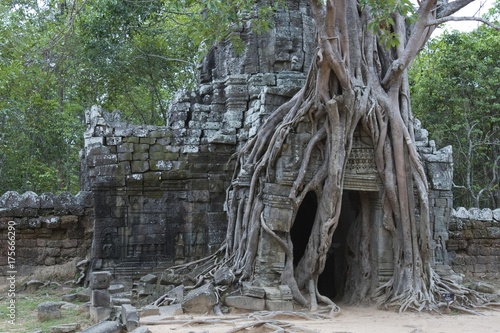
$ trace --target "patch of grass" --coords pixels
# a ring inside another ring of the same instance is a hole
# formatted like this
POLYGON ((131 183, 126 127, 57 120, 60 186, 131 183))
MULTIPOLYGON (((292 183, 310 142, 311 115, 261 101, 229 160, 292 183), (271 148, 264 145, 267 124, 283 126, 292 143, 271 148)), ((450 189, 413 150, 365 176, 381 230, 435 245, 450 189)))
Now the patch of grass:
POLYGON ((32 293, 22 292, 16 293, 15 302, 15 320, 13 325, 11 321, 9 305, 10 299, 6 293, 2 293, 3 298, 0 299, 0 325, 1 329, 10 333, 26 333, 40 330, 44 333, 50 333, 50 327, 58 325, 72 323, 79 323, 82 329, 91 325, 88 313, 80 309, 81 302, 72 303, 80 306, 77 308, 61 309, 62 318, 49 320, 42 322, 38 321, 37 314, 37 308, 39 304, 47 301, 60 302, 62 295, 75 292, 74 290, 70 292, 61 290, 63 288, 45 287, 32 293))

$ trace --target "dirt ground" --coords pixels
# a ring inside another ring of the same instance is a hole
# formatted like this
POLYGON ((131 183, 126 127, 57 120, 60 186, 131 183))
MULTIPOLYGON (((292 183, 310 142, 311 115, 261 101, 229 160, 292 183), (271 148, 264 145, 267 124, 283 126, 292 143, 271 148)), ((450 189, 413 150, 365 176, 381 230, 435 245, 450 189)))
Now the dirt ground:
MULTIPOLYGON (((290 328, 290 332, 345 333, 489 333, 500 332, 500 311, 485 311, 478 315, 460 314, 453 312, 444 315, 425 313, 406 312, 401 314, 369 307, 359 307, 341 306, 341 314, 331 319, 316 319, 312 320, 302 319, 276 318, 267 322, 279 321, 289 323, 296 326, 290 328)), ((176 332, 181 333, 224 333, 235 332, 237 328, 248 324, 255 323, 259 320, 251 314, 237 314, 239 315, 215 316, 180 316, 170 317, 157 321, 145 318, 143 323, 154 333, 176 332)), ((253 327, 239 332, 271 332, 274 330, 264 330, 253 327)))

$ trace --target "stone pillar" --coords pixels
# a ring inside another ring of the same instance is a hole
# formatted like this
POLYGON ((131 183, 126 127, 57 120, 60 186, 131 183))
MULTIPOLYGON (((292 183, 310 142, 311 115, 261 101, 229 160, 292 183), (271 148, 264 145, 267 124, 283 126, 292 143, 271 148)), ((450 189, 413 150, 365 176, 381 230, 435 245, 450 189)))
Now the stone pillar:
POLYGON ((370 196, 370 214, 374 223, 371 243, 375 245, 375 249, 371 254, 376 274, 373 274, 372 285, 376 288, 386 282, 392 277, 394 268, 393 252, 391 234, 383 227, 383 213, 381 200, 382 192, 372 192, 370 196))
MULTIPOLYGON (((293 206, 288 198, 289 186, 285 186, 268 182, 264 187, 264 191, 263 200, 264 204, 263 217, 265 222, 274 233, 285 242, 291 227, 291 220, 293 216, 293 206)), ((263 231, 260 236, 257 258, 256 270, 257 280, 266 286, 275 286, 279 285, 279 281, 285 264, 285 251, 273 235, 263 231)))
POLYGON ((91 300, 90 312, 91 320, 95 323, 97 323, 108 319, 111 313, 112 307, 110 294, 108 290, 111 280, 111 273, 108 271, 102 271, 98 272, 93 272, 90 278, 91 300))

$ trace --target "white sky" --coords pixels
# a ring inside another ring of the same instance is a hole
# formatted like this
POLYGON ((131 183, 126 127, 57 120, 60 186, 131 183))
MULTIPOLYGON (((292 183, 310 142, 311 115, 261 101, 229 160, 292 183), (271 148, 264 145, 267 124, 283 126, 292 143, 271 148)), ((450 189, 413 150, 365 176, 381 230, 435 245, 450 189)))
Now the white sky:
MULTIPOLYGON (((480 17, 484 14, 486 14, 489 9, 493 7, 495 0, 477 0, 472 3, 468 5, 461 10, 457 12, 454 16, 475 16, 480 17)), ((444 29, 451 31, 455 29, 462 31, 470 31, 475 29, 483 23, 475 21, 461 21, 457 22, 449 22, 445 24, 443 28, 439 28, 434 32, 433 36, 439 35, 444 29)))

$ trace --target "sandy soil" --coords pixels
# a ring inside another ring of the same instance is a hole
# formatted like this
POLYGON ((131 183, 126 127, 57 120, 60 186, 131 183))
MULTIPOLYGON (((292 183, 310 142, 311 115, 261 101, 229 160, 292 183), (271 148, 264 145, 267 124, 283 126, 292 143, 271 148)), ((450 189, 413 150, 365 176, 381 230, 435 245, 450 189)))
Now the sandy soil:
MULTIPOLYGON (((285 318, 274 319, 290 323, 306 330, 294 330, 298 332, 339 333, 489 333, 500 332, 500 311, 486 311, 479 315, 458 314, 454 313, 442 315, 437 314, 408 312, 401 314, 377 309, 373 307, 357 307, 341 306, 342 310, 340 314, 332 319, 325 319, 305 320, 285 318)), ((240 326, 257 321, 252 319, 250 314, 219 316, 179 316, 163 318, 156 318, 156 322, 145 316, 143 323, 154 333, 176 332, 181 333, 223 333, 230 332, 240 326)), ((242 332, 272 332, 253 328, 242 332)))

